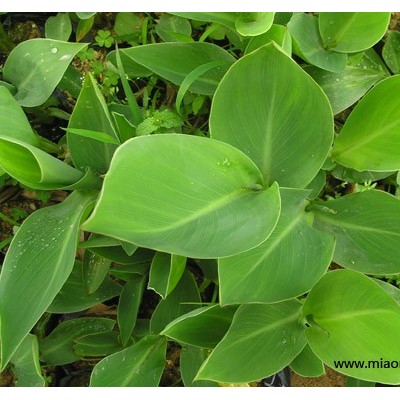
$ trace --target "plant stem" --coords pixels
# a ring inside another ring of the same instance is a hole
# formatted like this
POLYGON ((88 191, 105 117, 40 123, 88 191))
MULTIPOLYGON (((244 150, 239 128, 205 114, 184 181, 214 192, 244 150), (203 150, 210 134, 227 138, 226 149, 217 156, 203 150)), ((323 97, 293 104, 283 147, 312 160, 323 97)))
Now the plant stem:
POLYGON ((6 222, 13 226, 19 226, 20 224, 15 221, 4 214, 0 212, 0 219, 1 219, 6 222))

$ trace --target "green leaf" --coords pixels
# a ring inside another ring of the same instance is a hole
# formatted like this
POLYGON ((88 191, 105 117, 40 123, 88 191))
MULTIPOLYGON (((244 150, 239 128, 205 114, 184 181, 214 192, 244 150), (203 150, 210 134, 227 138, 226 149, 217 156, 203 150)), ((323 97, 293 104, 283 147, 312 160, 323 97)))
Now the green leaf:
POLYGON ((84 256, 82 266, 82 282, 84 287, 89 295, 94 293, 100 286, 104 280, 111 265, 111 261, 104 258, 94 253, 89 250, 86 250, 84 256))
POLYGON ((97 13, 95 12, 76 12, 76 16, 77 15, 79 19, 84 20, 91 18, 97 13))
POLYGON ((111 144, 118 145, 120 144, 119 140, 113 137, 106 133, 85 129, 80 129, 66 128, 68 129, 64 129, 69 133, 81 136, 86 138, 90 138, 103 143, 107 143, 111 144))
POLYGON ((94 16, 93 16, 86 19, 80 19, 77 26, 76 31, 76 41, 78 42, 80 41, 89 33, 93 26, 94 22, 94 16))
POLYGON ((42 375, 39 360, 39 354, 37 338, 35 335, 28 334, 24 339, 14 354, 10 361, 13 365, 13 371, 17 377, 16 386, 23 387, 41 387, 45 386, 45 380, 42 375))
POLYGON ((294 14, 287 26, 292 37, 293 41, 293 52, 307 62, 325 70, 337 73, 341 73, 345 68, 347 60, 347 55, 334 52, 326 49, 323 43, 318 30, 318 18, 312 15, 302 13, 294 14))
POLYGON ((389 31, 387 38, 382 50, 382 56, 386 64, 394 74, 400 74, 400 32, 396 31, 389 31))
POLYGON ((86 335, 78 338, 74 341, 73 350, 76 355, 80 358, 89 357, 95 357, 106 356, 116 352, 122 350, 121 344, 119 343, 118 336, 117 332, 109 331, 111 332, 103 332, 86 335))
POLYGON ((308 194, 308 199, 314 199, 319 197, 321 193, 324 189, 327 182, 325 170, 321 169, 311 182, 307 185, 306 189, 311 190, 311 193, 308 194))
POLYGON ((353 110, 347 119, 339 135, 335 141, 332 156, 337 162, 347 167, 361 171, 365 170, 374 171, 391 171, 400 169, 400 98, 395 95, 400 89, 400 76, 393 76, 385 79, 372 88, 353 110))
POLYGON ((373 387, 375 386, 375 382, 371 382, 365 381, 359 379, 353 378, 348 376, 346 380, 346 387, 373 387))
POLYGON ((375 277, 373 280, 400 305, 400 288, 398 288, 398 287, 388 283, 379 279, 375 279, 375 277))
POLYGON ((43 104, 50 96, 60 81, 68 66, 75 55, 88 44, 71 43, 50 39, 33 39, 24 41, 14 48, 5 62, 3 72, 4 79, 10 82, 17 87, 17 92, 15 98, 22 106, 29 107, 34 107, 43 104))
POLYGON ((0 165, 3 170, 23 184, 35 189, 45 189, 43 190, 65 188, 76 183, 83 178, 84 173, 68 165, 60 160, 37 148, 20 140, 5 136, 0 136, 0 165))
POLYGON ((242 12, 235 22, 235 27, 238 33, 244 36, 256 36, 261 35, 268 31, 271 27, 274 19, 275 13, 273 12, 242 12))
POLYGON ((309 209, 315 213, 315 226, 334 235, 337 241, 333 260, 341 266, 361 272, 373 274, 392 274, 400 272, 400 267, 398 261, 400 257, 400 248, 398 244, 400 237, 400 200, 386 192, 375 190, 369 190, 352 194, 333 200, 316 203, 309 209))
POLYGON ((157 252, 152 262, 150 272, 148 288, 153 290, 163 298, 166 298, 174 289, 178 283, 185 269, 186 263, 186 257, 157 252))
POLYGON ((301 305, 296 299, 269 305, 257 304, 240 306, 234 317, 232 324, 226 335, 213 351, 209 357, 202 366, 196 378, 229 383, 240 383, 258 380, 277 372, 290 363, 300 352, 306 344, 304 329, 298 321, 300 313, 301 305))
POLYGON ((90 250, 100 256, 117 263, 126 265, 127 264, 135 264, 150 263, 154 255, 154 251, 149 249, 145 249, 141 248, 136 251, 129 257, 126 252, 122 246, 94 247, 90 250))
POLYGON ((180 359, 180 371, 183 383, 187 387, 216 387, 219 385, 216 383, 211 381, 199 380, 193 381, 200 367, 206 359, 210 350, 203 349, 196 347, 189 346, 185 346, 181 348, 180 359))
POLYGON ((70 363, 82 358, 74 353, 74 340, 90 334, 113 331, 112 330, 115 324, 114 320, 103 318, 75 318, 77 319, 68 320, 57 326, 44 340, 39 343, 41 358, 49 365, 61 365, 70 363))
POLYGON ((325 370, 323 362, 315 355, 308 344, 307 344, 301 352, 290 364, 290 368, 298 375, 305 377, 318 377, 325 374, 325 370))
POLYGON ((376 44, 384 35, 387 29, 390 19, 390 12, 321 12, 319 15, 319 30, 325 47, 334 51, 344 53, 351 53, 365 50, 376 44))
POLYGON ((33 146, 37 146, 39 141, 37 137, 34 133, 26 116, 23 110, 19 104, 14 98, 8 89, 4 86, 0 86, 0 135, 7 136, 17 139, 33 146))
POLYGON ((180 316, 189 312, 197 308, 201 302, 199 291, 192 275, 187 271, 185 271, 180 281, 171 294, 165 299, 160 301, 153 313, 150 322, 150 333, 159 333, 172 321, 180 316))
POLYGON ((45 34, 46 38, 51 39, 63 41, 67 42, 72 32, 72 26, 69 15, 68 13, 59 13, 55 16, 51 16, 46 20, 45 27, 45 34))
POLYGON ((167 42, 172 42, 179 41, 174 34, 178 34, 184 37, 190 38, 192 30, 190 23, 187 19, 182 17, 165 14, 162 14, 155 28, 155 30, 162 39, 167 42))
POLYGON ((332 368, 353 377, 369 381, 373 381, 396 385, 400 383, 400 368, 378 368, 379 360, 387 361, 400 360, 400 348, 396 345, 390 345, 397 343, 400 326, 400 306, 372 280, 360 273, 347 270, 338 270, 326 274, 314 287, 308 296, 303 307, 303 315, 311 326, 306 331, 307 340, 314 353, 326 364, 332 368), (366 362, 364 368, 337 368, 334 363, 341 360, 354 360, 366 362), (368 361, 375 361, 377 364, 371 364, 367 369, 368 361))
POLYGON ((292 40, 290 34, 288 30, 285 26, 273 24, 268 31, 261 35, 253 37, 249 42, 247 46, 245 51, 245 55, 250 53, 260 47, 273 41, 281 47, 284 53, 290 57, 292 52, 292 40))
POLYGON ((140 16, 135 13, 127 12, 119 12, 116 17, 114 26, 114 30, 121 40, 125 40, 129 42, 138 42, 140 39, 143 20, 140 16))
POLYGON ((379 180, 383 179, 393 174, 393 171, 385 172, 357 171, 353 169, 344 167, 338 164, 334 169, 330 171, 331 175, 340 180, 348 182, 357 183, 375 182, 379 180))
MULTIPOLYGON (((108 110, 107 105, 92 75, 88 74, 85 79, 82 90, 79 96, 70 119, 67 130, 74 129, 101 132, 110 136, 110 141, 114 140, 118 142, 118 136, 114 127, 112 118, 108 110)), ((99 173, 103 173, 107 172, 112 156, 117 147, 117 144, 106 143, 84 136, 71 133, 67 133, 67 137, 68 147, 74 164, 78 169, 83 170, 88 167, 99 173)))
POLYGON ((214 348, 222 339, 228 330, 231 324, 233 316, 236 311, 237 307, 225 307, 223 308, 218 305, 213 305, 196 309, 179 317, 170 323, 161 333, 175 341, 189 345, 204 348, 214 348))
POLYGON ((93 213, 83 226, 85 230, 103 234, 160 251, 189 257, 206 258, 222 257, 243 251, 255 246, 266 239, 276 224, 280 208, 279 192, 276 183, 266 190, 261 173, 248 157, 230 145, 210 139, 194 136, 174 134, 165 134, 133 138, 119 147, 106 177, 100 198, 93 213), (160 153, 169 154, 169 158, 153 156, 160 153))
POLYGON ((203 64, 207 64, 214 61, 227 61, 227 65, 208 72, 199 77, 190 87, 190 91, 200 94, 209 95, 213 94, 219 82, 229 67, 235 60, 232 55, 220 47, 210 43, 190 43, 170 42, 138 46, 127 49, 120 50, 123 63, 127 74, 132 59, 134 64, 138 64, 150 70, 161 77, 179 86, 186 76, 192 71, 203 64), (129 58, 122 57, 124 55, 129 58))
POLYGON ((62 287, 72 270, 74 263, 78 237, 80 220, 88 205, 93 201, 94 197, 93 193, 74 192, 66 200, 59 204, 38 210, 27 218, 19 228, 6 254, 0 277, 0 306, 1 328, 1 353, 2 369, 6 366, 11 357, 26 335, 46 310, 62 287))
POLYGON ((303 188, 313 179, 320 169, 327 156, 333 137, 333 126, 332 115, 328 100, 318 85, 293 61, 272 44, 268 44, 242 58, 232 66, 221 82, 214 97, 210 117, 210 126, 211 136, 215 139, 224 141, 240 149, 251 158, 260 169, 267 183, 277 182, 282 186, 303 188), (288 75, 291 83, 287 85, 288 75))
POLYGON ((234 30, 235 28, 235 22, 237 18, 240 13, 230 12, 173 12, 169 14, 176 15, 187 18, 197 21, 209 22, 218 23, 234 30))
POLYGON ((85 310, 89 308, 118 296, 121 293, 122 287, 113 280, 109 278, 105 278, 99 288, 90 294, 88 294, 82 279, 82 267, 81 263, 76 261, 74 269, 61 289, 52 302, 47 311, 47 312, 60 314, 71 313, 85 310))
POLYGON ((145 276, 139 276, 133 276, 130 281, 126 283, 120 297, 118 305, 117 315, 122 345, 126 346, 131 336, 136 324, 138 312, 142 299, 145 286, 145 276))
POLYGON ((105 358, 97 364, 93 370, 90 383, 90 387, 151 387, 158 386, 165 364, 165 356, 167 344, 165 338, 154 335, 150 335, 145 337, 135 344, 117 353, 115 353, 105 358))
POLYGON ((326 271, 331 261, 334 248, 334 238, 330 235, 315 229, 308 223, 309 214, 304 211, 309 191, 292 189, 281 189, 282 210, 276 227, 268 239, 255 248, 232 257, 219 259, 220 300, 221 304, 256 303, 272 303, 296 297, 308 291, 322 276, 326 271))

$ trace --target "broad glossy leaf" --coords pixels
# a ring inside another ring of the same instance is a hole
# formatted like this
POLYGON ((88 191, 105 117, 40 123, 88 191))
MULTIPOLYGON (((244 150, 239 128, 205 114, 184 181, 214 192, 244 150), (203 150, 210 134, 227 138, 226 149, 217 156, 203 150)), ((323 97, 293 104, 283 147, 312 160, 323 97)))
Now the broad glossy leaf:
POLYGON ((5 136, 0 136, 0 167, 4 170, 11 176, 23 184, 35 189, 58 189, 67 187, 76 183, 83 178, 84 173, 72 167, 43 151, 35 147, 20 140, 5 136))
POLYGON ((326 48, 343 53, 349 53, 363 51, 375 45, 384 35, 387 29, 390 19, 390 12, 321 12, 319 15, 319 31, 326 48))
POLYGON ((351 194, 331 201, 315 203, 310 209, 315 213, 315 226, 336 236, 336 245, 333 260, 343 267, 370 274, 392 274, 400 272, 400 266, 398 261, 400 257, 400 248, 398 244, 400 239, 400 199, 382 191, 373 190, 351 194))
POLYGON ((88 294, 82 278, 82 266, 80 262, 76 262, 72 272, 63 286, 56 296, 47 310, 47 312, 61 314, 82 311, 120 295, 122 288, 123 287, 110 278, 106 277, 98 289, 92 293, 88 294))
POLYGON ((323 43, 318 30, 318 18, 312 15, 301 13, 294 14, 287 26, 292 37, 293 41, 293 52, 300 57, 309 63, 318 67, 332 72, 339 73, 343 71, 346 65, 347 59, 347 55, 334 52, 326 49, 323 43))
POLYGON ((87 207, 94 199, 93 193, 74 192, 66 200, 59 204, 38 210, 27 218, 19 228, 6 254, 0 277, 0 281, 1 353, 1 360, 3 369, 26 335, 46 310, 62 287, 73 269, 79 231, 79 225, 82 215, 87 207))
POLYGON ((104 332, 111 332, 115 324, 115 321, 111 319, 101 318, 75 318, 77 319, 68 320, 57 326, 44 340, 39 343, 41 359, 50 365, 61 365, 70 363, 80 359, 81 357, 76 355, 73 350, 74 344, 74 340, 86 335, 104 332))
POLYGON ((365 170, 374 171, 390 171, 400 169, 400 97, 395 95, 400 89, 400 75, 387 78, 380 82, 372 89, 367 94, 357 105, 347 119, 339 135, 335 141, 332 156, 337 162, 347 167, 361 171, 365 170))
POLYGON ((63 41, 68 41, 69 38, 72 32, 72 26, 69 15, 68 13, 59 13, 55 16, 51 16, 46 20, 45 27, 45 34, 46 38, 51 39, 63 41))
POLYGON ((256 303, 272 303, 296 297, 308 291, 322 276, 326 271, 331 261, 334 248, 334 237, 313 228, 308 220, 311 216, 305 212, 309 190, 280 189, 282 204, 282 210, 276 227, 268 239, 256 247, 232 257, 219 259, 220 300, 221 304, 256 303))
POLYGON ((104 182, 103 190, 93 213, 83 226, 85 230, 103 234, 160 251, 189 257, 206 258, 222 257, 243 251, 260 243, 268 236, 276 224, 280 207, 279 191, 276 183, 266 190, 261 173, 248 157, 232 146, 212 139, 176 134, 164 134, 133 138, 119 147, 104 182), (168 158, 153 156, 160 153, 168 154, 168 158))
POLYGON ((311 182, 307 185, 306 189, 311 190, 311 192, 307 195, 308 199, 312 200, 313 199, 318 198, 323 190, 326 184, 326 175, 325 170, 321 169, 311 182))
POLYGON ((86 335, 78 338, 74 341, 73 350, 76 355, 81 358, 88 357, 95 357, 106 356, 116 352, 122 350, 122 347, 119 341, 119 337, 117 332, 111 331, 103 332, 86 335))
MULTIPOLYGON (((82 90, 79 96, 68 125, 68 129, 81 129, 92 131, 105 133, 112 139, 118 140, 118 136, 113 124, 113 121, 106 104, 104 98, 91 74, 88 74, 84 82, 82 90)), ((105 173, 108 169, 112 156, 118 145, 110 143, 103 143, 92 138, 70 133, 67 133, 68 148, 75 166, 79 169, 83 170, 88 166, 98 173, 105 173)))
POLYGON ((272 44, 268 44, 242 58, 230 69, 221 82, 213 100, 210 119, 211 136, 215 139, 224 141, 240 149, 252 159, 262 172, 267 183, 278 182, 280 186, 303 188, 311 181, 320 169, 329 151, 333 137, 333 125, 331 111, 328 100, 317 84, 293 61, 272 44), (287 85, 288 75, 291 83, 287 85))
POLYGON ((273 22, 275 13, 273 12, 242 12, 238 17, 235 22, 235 27, 238 33, 244 36, 257 36, 263 34, 268 31, 271 27, 273 22))
POLYGON ((150 322, 150 332, 157 334, 163 330, 169 323, 182 315, 187 313, 199 307, 201 300, 197 285, 191 273, 187 271, 185 271, 179 283, 171 294, 165 299, 160 301, 153 313, 150 322))
POLYGON ((135 344, 117 353, 115 353, 105 358, 97 364, 93 370, 90 383, 90 387, 151 387, 158 386, 165 364, 165 356, 167 344, 165 338, 154 335, 150 335, 145 337, 135 344))
POLYGON ((143 45, 121 50, 122 62, 127 73, 129 74, 129 58, 134 64, 138 64, 150 70, 161 77, 179 86, 185 77, 199 66, 215 61, 226 61, 226 65, 212 70, 206 73, 200 77, 191 85, 189 90, 195 93, 207 95, 212 95, 221 79, 229 67, 235 60, 232 55, 220 47, 210 43, 190 43, 171 42, 167 43, 162 43, 143 45))
POLYGON ((38 137, 34 134, 27 117, 18 102, 14 98, 8 89, 4 86, 0 86, 0 135, 7 136, 17 139, 33 146, 38 145, 38 137))
POLYGON ((117 315, 121 341, 124 347, 126 346, 130 338, 135 327, 139 309, 142 299, 145 286, 145 276, 137 275, 131 278, 131 280, 126 283, 121 294, 118 305, 117 315))
POLYGON ((306 344, 304 329, 298 321, 300 313, 301 305, 297 300, 289 300, 289 301, 268 305, 261 304, 245 305, 240 306, 226 335, 213 351, 209 357, 202 366, 196 378, 229 383, 238 383, 254 381, 273 374, 277 372, 290 363, 300 352, 306 344))
POLYGON ((85 20, 90 18, 94 16, 97 13, 95 12, 76 12, 76 16, 77 15, 79 19, 85 20))
POLYGON ((4 79, 12 83, 17 87, 17 92, 15 98, 22 106, 29 107, 34 107, 43 104, 50 96, 56 87, 74 56, 88 44, 71 43, 49 39, 33 39, 24 41, 14 48, 7 59, 4 65, 3 74, 4 79))
POLYGON ((247 54, 273 41, 277 44, 283 49, 284 53, 290 57, 292 52, 292 40, 287 28, 285 26, 273 24, 267 32, 261 35, 253 37, 248 44, 244 53, 247 54))
POLYGON ((100 286, 103 282, 111 265, 111 261, 92 252, 88 248, 85 252, 82 265, 82 280, 83 286, 86 290, 89 295, 95 292, 100 286))
POLYGON ((400 288, 394 285, 382 280, 374 278, 373 280, 400 305, 400 288))
POLYGON ((181 350, 180 357, 180 371, 183 383, 187 387, 216 387, 219 385, 217 383, 212 381, 199 380, 193 381, 200 367, 206 359, 209 354, 209 350, 191 346, 183 346, 181 350))
POLYGON ((388 36, 382 50, 382 56, 385 62, 390 69, 394 74, 400 74, 400 32, 396 31, 389 31, 388 36))
POLYGON ((349 168, 344 167, 338 164, 334 169, 330 171, 331 175, 340 180, 354 183, 358 183, 375 182, 379 180, 383 179, 395 173, 394 171, 384 172, 363 171, 359 171, 349 168))
POLYGON ((203 348, 214 348, 221 340, 228 330, 231 324, 233 316, 236 311, 237 307, 221 307, 218 305, 214 305, 196 309, 179 317, 170 323, 161 333, 178 342, 203 348))
POLYGON ((372 363, 369 368, 338 368, 334 365, 334 361, 343 360, 352 360, 363 361, 368 365, 368 360, 375 360, 379 365, 379 360, 391 361, 400 359, 400 348, 397 344, 400 325, 400 308, 393 298, 382 289, 371 279, 360 273, 347 270, 338 270, 326 274, 314 287, 308 296, 303 307, 303 315, 311 326, 306 331, 307 340, 314 353, 332 368, 355 378, 395 385, 400 383, 400 368, 374 368, 372 363))
POLYGON ((180 16, 198 21, 218 23, 232 29, 235 29, 235 22, 237 18, 240 13, 230 12, 173 12, 169 14, 171 14, 180 16))
POLYGON ((82 40, 90 31, 93 26, 94 22, 94 16, 93 16, 86 19, 80 19, 76 28, 76 41, 78 42, 82 40))
POLYGON ((171 293, 178 283, 186 267, 186 257, 164 253, 157 252, 154 257, 151 265, 148 288, 153 290, 163 298, 166 298, 170 292, 171 293))
POLYGON ((43 387, 46 383, 42 375, 39 359, 39 354, 37 338, 35 335, 28 334, 24 339, 16 351, 11 359, 11 363, 13 364, 13 370, 17 378, 16 386, 23 387, 43 387))
POLYGON ((315 355, 308 344, 304 348, 299 355, 290 363, 290 368, 298 375, 306 377, 318 377, 325 374, 325 370, 323 362, 315 355))
POLYGON ((162 14, 155 28, 157 33, 163 40, 167 42, 183 41, 186 39, 192 41, 191 36, 192 29, 190 23, 187 19, 182 17, 165 14, 162 14))

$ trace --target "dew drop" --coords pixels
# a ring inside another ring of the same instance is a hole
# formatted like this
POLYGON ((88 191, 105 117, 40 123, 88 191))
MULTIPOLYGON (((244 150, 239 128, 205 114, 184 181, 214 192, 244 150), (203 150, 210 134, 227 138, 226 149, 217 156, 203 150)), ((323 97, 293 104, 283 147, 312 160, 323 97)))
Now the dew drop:
POLYGON ((54 55, 55 54, 58 52, 58 48, 55 47, 51 49, 51 51, 54 55))

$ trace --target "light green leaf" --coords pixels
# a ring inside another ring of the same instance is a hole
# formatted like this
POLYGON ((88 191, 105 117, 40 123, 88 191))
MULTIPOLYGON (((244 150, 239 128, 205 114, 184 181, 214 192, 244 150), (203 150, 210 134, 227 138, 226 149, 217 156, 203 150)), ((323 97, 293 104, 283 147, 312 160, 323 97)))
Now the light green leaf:
POLYGON ((85 230, 103 234, 160 251, 189 257, 204 258, 217 258, 241 252, 255 246, 267 238, 276 224, 280 209, 279 191, 276 183, 266 190, 261 173, 248 157, 230 145, 210 139, 194 136, 174 134, 165 134, 133 138, 119 147, 106 177, 100 198, 93 213, 83 226, 85 230), (170 157, 153 157, 161 153, 170 157), (129 185, 123 184, 129 180, 129 185))
POLYGON ((333 260, 341 266, 361 272, 373 274, 392 274, 400 272, 400 266, 398 261, 400 257, 400 249, 398 245, 400 237, 400 199, 382 191, 374 190, 369 190, 352 194, 333 200, 316 203, 309 209, 315 213, 315 226, 334 235, 337 241, 333 260))
POLYGON ((197 285, 193 277, 190 272, 185 271, 180 281, 171 294, 165 299, 160 301, 153 313, 150 322, 150 333, 159 333, 172 321, 180 316, 189 312, 197 308, 201 304, 201 300, 197 285))
POLYGON ((238 33, 244 36, 256 36, 261 35, 268 31, 271 27, 274 19, 275 13, 273 12, 242 12, 238 17, 235 22, 235 27, 238 33))
MULTIPOLYGON (((69 122, 67 132, 71 129, 79 129, 78 132, 87 131, 101 132, 110 136, 110 141, 114 140, 118 142, 118 136, 114 126, 112 118, 109 112, 104 98, 91 74, 87 74, 82 89, 69 122)), ((113 154, 117 147, 117 144, 104 143, 89 136, 78 135, 71 133, 67 133, 67 137, 68 147, 74 164, 78 169, 83 170, 87 167, 91 167, 95 171, 99 173, 105 173, 108 169, 113 154)))
POLYGON ((4 79, 14 84, 17 88, 17 92, 15 98, 22 106, 29 107, 34 107, 43 104, 50 96, 56 87, 74 56, 88 44, 71 43, 49 39, 32 39, 24 41, 14 48, 5 62, 3 72, 4 79))
POLYGON ((6 254, 0 277, 0 281, 1 353, 2 369, 6 366, 11 357, 26 335, 49 306, 66 281, 73 268, 78 239, 80 219, 88 206, 95 198, 94 193, 74 192, 66 200, 59 204, 38 210, 27 218, 19 228, 6 254))
POLYGON ((290 363, 301 351, 306 343, 304 329, 298 321, 300 313, 301 305, 296 299, 269 305, 257 304, 240 306, 234 317, 232 324, 226 335, 213 351, 209 357, 202 366, 196 378, 229 383, 240 383, 258 380, 277 372, 290 363))
POLYGON ((383 179, 393 174, 395 171, 383 172, 361 171, 357 171, 353 169, 344 167, 338 164, 334 169, 330 171, 331 175, 340 180, 355 183, 360 183, 375 182, 379 180, 383 179))
POLYGON ((145 276, 138 275, 131 277, 131 280, 126 283, 121 294, 118 305, 117 315, 120 332, 121 341, 123 346, 126 346, 131 336, 136 324, 139 309, 142 299, 145 286, 145 276))
POLYGON ((390 19, 390 12, 321 12, 319 15, 319 31, 326 48, 343 53, 349 53, 363 51, 375 45, 384 35, 387 29, 390 19))
POLYGON ((84 176, 82 172, 68 165, 60 160, 37 148, 20 140, 5 136, 0 136, 0 165, 3 170, 23 184, 35 189, 56 189, 65 188, 76 183, 81 180, 84 176))
POLYGON ((347 119, 339 135, 335 141, 332 157, 339 163, 347 167, 361 171, 365 170, 374 171, 390 171, 400 169, 400 98, 395 95, 400 89, 400 76, 392 76, 378 83, 357 105, 347 119))
POLYGON ((173 42, 178 41, 176 34, 185 37, 190 38, 192 30, 190 23, 187 19, 182 17, 165 14, 162 14, 155 28, 156 32, 164 41, 169 42, 173 42))
POLYGON ((108 355, 116 352, 122 350, 121 345, 119 341, 118 333, 113 331, 103 332, 86 335, 78 338, 74 340, 73 350, 76 355, 80 358, 89 357, 99 357, 108 355))
POLYGON ((75 134, 86 138, 90 138, 101 142, 106 143, 117 145, 121 144, 120 143, 117 139, 113 137, 106 133, 86 129, 66 128, 68 129, 64 129, 69 133, 75 134))
POLYGON ((37 338, 35 335, 28 334, 24 339, 14 354, 10 361, 13 365, 13 369, 16 376, 17 377, 16 386, 23 387, 43 387, 46 383, 42 375, 39 360, 39 354, 37 338))
POLYGON ((310 192, 307 197, 311 200, 319 197, 321 193, 324 189, 327 182, 326 178, 326 174, 324 170, 322 169, 321 169, 311 182, 307 185, 306 189, 311 190, 311 194, 310 192))
POLYGON ((334 248, 334 240, 333 236, 319 231, 312 227, 308 221, 311 216, 304 211, 307 204, 307 197, 310 191, 291 189, 280 189, 282 204, 281 214, 276 227, 268 239, 255 248, 232 257, 219 259, 220 300, 221 304, 256 303, 274 303, 298 296, 308 291, 322 276, 326 271, 331 261, 334 248))
POLYGON ((369 381, 373 381, 396 385, 400 383, 400 368, 377 368, 380 360, 387 361, 400 360, 400 347, 392 344, 397 343, 400 326, 400 307, 391 297, 372 280, 361 273, 345 270, 338 270, 326 274, 314 287, 308 296, 303 307, 303 315, 307 320, 310 326, 306 331, 307 340, 314 353, 326 364, 332 368, 353 377, 369 381), (335 361, 354 360, 366 363, 364 368, 340 368, 335 365, 335 361), (375 364, 367 365, 370 360, 375 364))
POLYGON ((233 316, 236 311, 237 307, 221 307, 218 305, 213 305, 196 309, 179 317, 167 325, 167 327, 160 333, 178 342, 203 348, 214 348, 222 339, 228 330, 231 324, 233 316))
POLYGON ((80 19, 77 26, 76 31, 76 41, 78 42, 80 41, 89 33, 93 26, 94 22, 94 16, 93 16, 86 19, 80 19))
POLYGON ((390 69, 394 74, 400 74, 400 32, 396 31, 389 31, 388 36, 382 50, 382 56, 385 62, 390 69))
POLYGON ((72 32, 72 26, 69 15, 68 13, 59 13, 55 16, 51 16, 46 20, 45 27, 45 34, 46 38, 51 39, 63 41, 67 42, 72 32))
POLYGON ((387 293, 400 305, 400 290, 398 287, 391 284, 385 281, 383 281, 379 279, 373 278, 374 282, 375 282, 387 293))
POLYGON ((180 371, 183 383, 187 387, 216 387, 219 385, 217 383, 212 381, 199 380, 193 381, 200 367, 206 359, 210 350, 203 349, 196 347, 189 346, 185 346, 181 348, 180 359, 180 371))
POLYGON ((75 340, 83 336, 91 334, 112 331, 112 330, 116 322, 111 319, 101 318, 75 318, 77 319, 68 320, 57 326, 44 340, 39 343, 41 359, 42 359, 49 365, 61 365, 70 363, 80 359, 81 357, 75 354, 73 349, 75 340))
POLYGON ((113 280, 109 278, 105 278, 99 288, 91 294, 88 294, 82 279, 82 266, 80 262, 76 262, 73 271, 47 310, 47 312, 60 314, 71 313, 85 310, 89 308, 118 296, 121 293, 122 287, 113 280))
POLYGON ((27 117, 18 102, 14 98, 8 89, 4 86, 0 86, 0 136, 8 136, 17 139, 33 146, 37 146, 39 142, 31 127, 27 117))
POLYGON ((301 352, 290 364, 290 368, 298 375, 305 377, 318 377, 325 374, 325 370, 323 362, 315 355, 308 344, 307 344, 301 352))
POLYGON ((235 60, 232 55, 220 47, 210 43, 201 43, 199 42, 193 43, 168 42, 138 46, 127 49, 120 50, 122 60, 126 73, 129 73, 129 68, 130 60, 150 70, 161 77, 179 86, 186 76, 192 71, 203 64, 207 64, 214 61, 227 61, 227 66, 216 68, 204 74, 195 81, 190 87, 190 91, 200 94, 209 95, 213 94, 219 82, 229 67, 235 60))
POLYGON ((86 250, 84 256, 82 266, 82 282, 84 287, 89 295, 95 292, 100 286, 104 280, 111 265, 111 261, 104 258, 94 253, 89 250, 86 250))
POLYGON ((334 52, 326 49, 323 43, 318 30, 318 18, 312 15, 303 13, 294 14, 287 26, 292 37, 293 41, 293 52, 307 62, 325 70, 337 73, 341 73, 345 68, 347 60, 347 55, 334 52))
POLYGON ((219 85, 213 100, 210 118, 210 126, 211 136, 215 139, 224 141, 240 149, 251 158, 260 169, 267 183, 277 182, 282 186, 303 188, 311 181, 321 168, 330 148, 333 137, 333 126, 332 115, 328 100, 318 85, 293 61, 272 44, 268 44, 244 57, 234 64, 219 85), (287 85, 288 75, 291 83, 287 85))
POLYGON ((186 257, 157 252, 152 262, 150 272, 148 288, 153 290, 163 298, 166 298, 174 289, 178 283, 185 269, 186 263, 186 257))
POLYGON ((95 12, 76 12, 76 16, 77 15, 79 19, 85 20, 90 18, 94 16, 97 13, 95 12))
POLYGON ((165 338, 154 335, 150 335, 145 337, 135 344, 117 353, 115 353, 105 358, 97 364, 93 370, 90 383, 90 387, 151 387, 158 386, 165 364, 165 356, 167 344, 165 338))
POLYGON ((237 18, 240 13, 230 12, 173 12, 169 14, 171 14, 195 20, 196 21, 218 23, 227 27, 234 30, 235 28, 235 22, 237 18))

